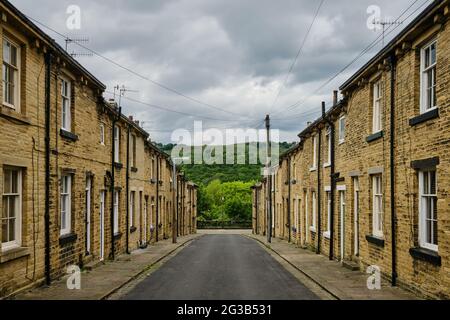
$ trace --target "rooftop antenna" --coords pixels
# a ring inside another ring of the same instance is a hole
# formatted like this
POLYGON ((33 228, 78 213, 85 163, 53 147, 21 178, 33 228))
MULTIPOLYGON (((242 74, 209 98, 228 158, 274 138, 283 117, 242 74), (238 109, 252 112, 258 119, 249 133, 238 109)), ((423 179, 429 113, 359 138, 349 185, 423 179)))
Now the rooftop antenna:
POLYGON ((114 89, 114 99, 115 97, 115 90, 118 89, 119 91, 119 108, 121 105, 121 99, 125 94, 127 92, 133 92, 137 93, 138 91, 127 88, 123 85, 120 87, 117 85, 114 89))
MULTIPOLYGON (((372 23, 375 27, 376 26, 378 25, 382 27, 382 46, 384 49, 385 43, 385 32, 387 28, 387 26, 398 25, 404 24, 403 23, 403 21, 393 21, 389 19, 381 20, 374 19, 372 23)), ((378 28, 374 28, 375 32, 377 29, 378 28)))
MULTIPOLYGON (((72 43, 80 44, 81 43, 87 43, 89 42, 89 38, 85 37, 76 38, 72 38, 66 37, 65 42, 65 51, 68 52, 69 46, 72 43)), ((71 54, 70 52, 69 54, 74 58, 82 56, 86 56, 90 57, 94 55, 93 54, 89 52, 76 52, 72 50, 71 54)))

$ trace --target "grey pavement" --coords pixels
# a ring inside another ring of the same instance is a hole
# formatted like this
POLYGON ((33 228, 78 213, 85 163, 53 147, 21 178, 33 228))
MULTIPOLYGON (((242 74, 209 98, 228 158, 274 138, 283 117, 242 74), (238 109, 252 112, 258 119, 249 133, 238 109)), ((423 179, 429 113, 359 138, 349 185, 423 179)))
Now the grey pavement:
POLYGON ((275 254, 279 256, 296 269, 301 272, 310 279, 337 299, 344 300, 408 300, 419 299, 415 295, 399 287, 392 287, 386 280, 382 279, 380 290, 369 290, 367 287, 367 280, 369 275, 360 271, 354 271, 344 268, 339 261, 331 261, 325 256, 317 254, 309 250, 301 248, 284 240, 273 238, 270 244, 267 243, 266 237, 251 234, 247 234, 247 236, 256 240, 264 245, 275 254))
POLYGON ((171 300, 228 300, 232 299, 241 300, 317 300, 317 296, 301 283, 278 262, 259 244, 255 241, 239 234, 240 231, 218 232, 209 231, 201 238, 195 239, 192 243, 167 262, 160 268, 141 281, 125 295, 121 299, 152 300, 166 299, 171 300))
POLYGON ((23 292, 11 298, 21 300, 98 300, 106 298, 128 283, 132 281, 144 272, 155 266, 162 260, 170 255, 194 239, 202 236, 198 234, 186 236, 179 238, 177 243, 173 244, 171 239, 161 241, 144 249, 137 250, 128 255, 121 255, 116 261, 106 261, 101 265, 91 270, 86 270, 81 273, 81 290, 67 290, 66 277, 54 282, 49 286, 44 286, 23 292))

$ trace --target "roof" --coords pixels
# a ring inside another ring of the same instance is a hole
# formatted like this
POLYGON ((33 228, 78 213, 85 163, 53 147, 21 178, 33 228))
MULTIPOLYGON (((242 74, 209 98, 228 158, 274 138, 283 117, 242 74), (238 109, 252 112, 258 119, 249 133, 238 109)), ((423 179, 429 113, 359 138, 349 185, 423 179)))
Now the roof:
POLYGON ((394 50, 399 41, 405 37, 409 33, 420 23, 443 4, 447 1, 445 0, 435 0, 424 10, 412 21, 397 35, 380 51, 362 67, 339 88, 341 90, 345 90, 353 83, 372 65, 380 61, 390 54, 393 49, 394 50))
POLYGON ((4 0, 0 0, 1 4, 6 7, 9 11, 19 19, 44 40, 54 50, 64 57, 72 66, 80 71, 94 83, 98 87, 103 90, 106 89, 106 86, 86 69, 77 61, 60 46, 57 42, 43 31, 35 24, 31 20, 8 1, 4 0))

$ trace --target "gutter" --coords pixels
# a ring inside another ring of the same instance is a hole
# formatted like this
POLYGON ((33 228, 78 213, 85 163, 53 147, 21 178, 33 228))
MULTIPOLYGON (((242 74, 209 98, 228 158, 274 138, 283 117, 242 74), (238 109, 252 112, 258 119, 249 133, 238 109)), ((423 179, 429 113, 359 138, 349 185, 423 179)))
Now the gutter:
POLYGON ((396 266, 397 255, 396 254, 396 219, 395 196, 395 128, 395 96, 396 74, 396 65, 397 61, 394 53, 392 53, 390 57, 391 80, 390 97, 391 102, 390 111, 390 188, 391 224, 392 246, 392 269, 391 282, 392 286, 396 286, 397 275, 396 266))
POLYGON ((50 236, 50 115, 51 111, 50 104, 50 95, 51 97, 50 86, 51 68, 52 58, 51 53, 47 52, 45 55, 45 64, 46 68, 45 77, 45 211, 44 215, 45 231, 45 274, 46 284, 49 285, 51 284, 51 272, 50 257, 51 253, 50 236))

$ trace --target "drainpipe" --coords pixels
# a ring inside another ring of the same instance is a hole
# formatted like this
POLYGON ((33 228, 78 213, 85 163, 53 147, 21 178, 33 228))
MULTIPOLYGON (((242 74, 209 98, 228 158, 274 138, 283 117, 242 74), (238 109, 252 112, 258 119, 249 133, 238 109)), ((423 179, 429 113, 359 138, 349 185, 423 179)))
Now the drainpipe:
MULTIPOLYGON (((335 128, 334 123, 330 115, 330 119, 328 119, 328 123, 330 127, 330 141, 331 139, 330 148, 330 154, 331 152, 330 159, 331 162, 330 173, 331 188, 330 195, 331 199, 330 218, 330 241, 329 256, 329 260, 333 260, 334 252, 334 225, 335 203, 335 191, 336 187, 335 164, 335 128)), ((336 106, 338 102, 338 97, 337 99, 338 92, 334 91, 333 105, 336 106)))
POLYGON ((126 253, 130 255, 129 246, 129 227, 130 229, 129 220, 129 213, 130 215, 129 208, 129 184, 130 172, 129 168, 130 164, 129 158, 130 148, 130 125, 128 125, 127 132, 127 142, 126 163, 126 253))
POLYGON ((287 214, 288 232, 288 242, 291 242, 291 159, 289 155, 288 160, 288 199, 287 210, 288 216, 287 214))
POLYGON ((396 58, 393 53, 390 58, 390 66, 391 76, 390 74, 391 81, 390 88, 391 86, 390 98, 391 102, 390 109, 390 190, 391 220, 392 250, 392 269, 391 282, 392 286, 396 286, 397 275, 396 266, 396 222, 395 199, 395 144, 395 99, 395 94, 396 72, 396 58))
MULTIPOLYGON (((318 157, 317 172, 317 184, 318 188, 317 193, 317 238, 318 242, 316 250, 316 254, 320 254, 321 242, 321 184, 321 177, 320 173, 322 168, 321 165, 321 153, 322 131, 319 127, 318 136, 318 149, 317 153, 318 157)), ((325 118, 325 102, 322 102, 322 117, 325 118)))
POLYGON ((111 211, 110 215, 111 239, 111 257, 113 261, 115 258, 115 250, 114 227, 114 215, 115 181, 115 142, 114 138, 117 119, 120 118, 121 113, 121 109, 119 106, 119 112, 118 118, 113 114, 112 129, 112 133, 111 138, 112 142, 111 165, 111 211))
POLYGON ((155 232, 156 240, 154 241, 158 242, 159 238, 159 194, 159 180, 160 172, 159 174, 160 168, 160 160, 159 156, 156 156, 157 164, 156 183, 156 226, 155 230, 157 231, 155 232))
POLYGON ((46 284, 49 285, 51 284, 51 272, 50 257, 51 253, 50 236, 50 114, 51 110, 50 105, 50 95, 51 97, 50 87, 51 67, 52 59, 51 55, 48 51, 45 55, 45 63, 46 67, 45 78, 45 272, 46 284))
POLYGON ((255 213, 256 211, 255 218, 255 234, 258 234, 258 221, 259 207, 258 203, 259 197, 259 191, 256 187, 255 189, 255 213))

